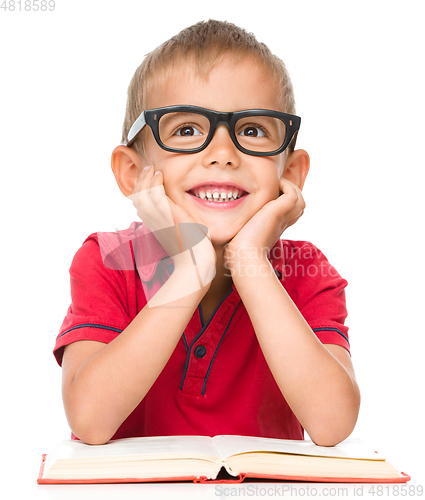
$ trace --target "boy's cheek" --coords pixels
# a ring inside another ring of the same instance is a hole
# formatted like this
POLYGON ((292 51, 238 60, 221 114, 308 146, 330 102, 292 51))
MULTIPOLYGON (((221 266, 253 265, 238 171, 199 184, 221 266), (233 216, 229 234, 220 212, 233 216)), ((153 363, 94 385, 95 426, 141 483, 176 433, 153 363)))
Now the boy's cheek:
POLYGON ((159 153, 155 155, 155 166, 156 166, 166 172, 172 171, 176 166, 185 164, 182 154, 172 153, 168 153, 164 151, 159 153))

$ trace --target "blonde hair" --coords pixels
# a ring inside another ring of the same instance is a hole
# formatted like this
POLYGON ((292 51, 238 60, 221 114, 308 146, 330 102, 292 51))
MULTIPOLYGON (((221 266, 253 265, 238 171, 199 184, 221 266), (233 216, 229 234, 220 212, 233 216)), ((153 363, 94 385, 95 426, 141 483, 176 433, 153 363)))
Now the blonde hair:
MULTIPOLYGON (((248 57, 252 57, 262 64, 276 82, 281 90, 279 101, 281 105, 281 111, 295 114, 295 102, 293 89, 289 74, 282 60, 273 54, 265 44, 258 42, 253 34, 231 23, 214 20, 209 20, 196 23, 177 34, 148 54, 136 71, 129 85, 126 110, 122 132, 122 143, 126 142, 129 130, 134 122, 142 112, 148 108, 149 94, 160 78, 169 78, 175 66, 189 61, 200 77, 206 78, 213 67, 219 63, 224 57, 230 54, 236 63, 248 57)), ((140 155, 144 153, 141 133, 132 146, 140 155)))

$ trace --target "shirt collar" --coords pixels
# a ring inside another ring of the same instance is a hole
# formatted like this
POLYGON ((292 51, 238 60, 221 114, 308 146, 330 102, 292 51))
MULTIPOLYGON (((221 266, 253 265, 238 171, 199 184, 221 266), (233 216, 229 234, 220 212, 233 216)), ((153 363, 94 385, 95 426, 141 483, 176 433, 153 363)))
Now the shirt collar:
POLYGON ((169 257, 163 248, 159 243, 152 232, 142 223, 134 222, 130 227, 132 230, 134 237, 132 242, 136 266, 137 270, 142 281, 146 282, 152 280, 155 274, 159 262, 165 258, 169 257))
POLYGON ((272 248, 268 254, 268 258, 271 263, 274 270, 280 272, 284 276, 285 264, 285 240, 279 239, 272 248))
MULTIPOLYGON (((127 254, 128 242, 132 243, 136 269, 142 281, 147 282, 152 280, 156 272, 159 262, 164 259, 169 257, 152 232, 142 222, 133 222, 127 230, 111 233, 97 233, 99 243, 105 265, 113 269, 124 270, 134 270, 134 266, 133 259, 127 254), (114 259, 108 259, 113 255, 114 259), (114 264, 109 264, 109 260, 114 264)), ((279 239, 272 248, 268 254, 268 258, 274 270, 279 272, 283 277, 285 268, 285 240, 279 239)))
POLYGON ((128 229, 114 232, 99 232, 94 235, 98 242, 103 262, 106 267, 113 270, 124 271, 134 271, 135 266, 143 282, 151 281, 155 274, 159 262, 168 256, 151 231, 141 222, 133 222, 128 229))

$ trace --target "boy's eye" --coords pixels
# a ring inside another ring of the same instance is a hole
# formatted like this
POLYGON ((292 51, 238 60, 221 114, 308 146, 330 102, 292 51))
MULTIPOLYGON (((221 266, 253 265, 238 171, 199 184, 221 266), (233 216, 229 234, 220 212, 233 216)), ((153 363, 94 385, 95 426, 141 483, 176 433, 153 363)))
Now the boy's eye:
POLYGON ((252 138, 261 137, 265 137, 268 135, 267 134, 266 130, 262 127, 258 125, 246 125, 239 133, 239 135, 252 138))
POLYGON ((195 126, 191 125, 185 125, 180 127, 176 130, 175 135, 183 137, 189 137, 194 136, 201 135, 201 133, 195 126))

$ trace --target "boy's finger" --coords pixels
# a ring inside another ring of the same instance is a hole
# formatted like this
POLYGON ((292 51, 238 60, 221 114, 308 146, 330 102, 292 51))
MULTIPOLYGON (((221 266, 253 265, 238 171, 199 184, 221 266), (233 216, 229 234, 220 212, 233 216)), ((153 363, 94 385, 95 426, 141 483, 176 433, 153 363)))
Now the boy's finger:
POLYGON ((150 189, 151 179, 153 175, 154 171, 154 167, 152 166, 146 166, 140 173, 135 185, 133 192, 133 194, 150 189))
POLYGON ((165 194, 164 188, 162 183, 156 186, 152 186, 149 193, 150 201, 153 205, 156 212, 161 220, 161 224, 162 228, 169 227, 174 225, 172 214, 168 200, 165 194))
POLYGON ((164 218, 166 222, 166 227, 173 225, 173 219, 168 197, 166 196, 164 187, 163 182, 163 176, 162 172, 158 170, 153 176, 151 183, 151 187, 150 192, 151 200, 155 206, 157 210, 161 213, 164 218))
POLYGON ((143 190, 147 190, 150 189, 151 182, 155 172, 154 170, 154 166, 148 165, 142 171, 138 179, 137 186, 139 191, 143 190))
POLYGON ((298 191, 298 189, 296 185, 287 179, 286 179, 282 177, 279 182, 280 186, 280 190, 281 190, 283 194, 290 194, 290 193, 298 191))
POLYGON ((280 188, 283 194, 281 195, 282 201, 285 201, 288 205, 292 207, 300 203, 304 203, 304 198, 303 200, 302 194, 299 188, 293 183, 287 179, 281 178, 280 181, 280 188))
POLYGON ((151 182, 154 170, 154 166, 146 166, 142 171, 139 176, 134 189, 133 194, 129 197, 132 201, 134 206, 138 209, 144 205, 149 205, 150 203, 149 193, 151 185, 151 182))

